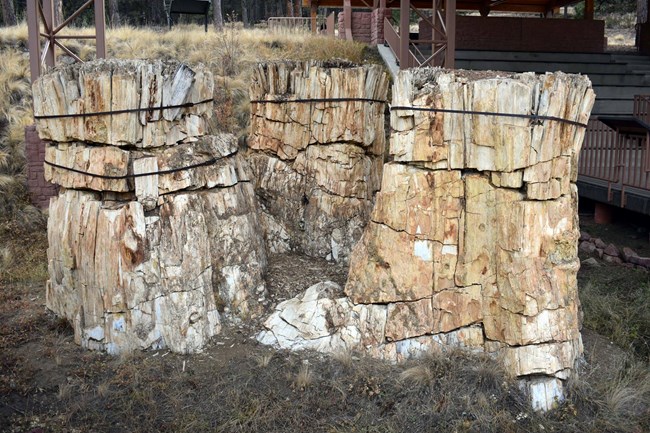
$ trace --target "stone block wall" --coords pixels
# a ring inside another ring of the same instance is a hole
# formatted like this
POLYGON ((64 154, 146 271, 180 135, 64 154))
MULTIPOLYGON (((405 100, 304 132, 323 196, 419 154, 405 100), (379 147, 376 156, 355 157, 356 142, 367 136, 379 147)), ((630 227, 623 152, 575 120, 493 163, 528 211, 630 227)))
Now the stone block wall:
MULTIPOLYGON (((362 12, 352 11, 352 32, 353 40, 370 44, 372 41, 373 28, 372 23, 372 12, 362 12)), ((345 38, 345 23, 347 18, 342 11, 338 16, 338 20, 339 38, 345 38)))
POLYGON ((46 146, 46 142, 40 139, 35 125, 31 125, 25 128, 25 154, 27 162, 27 179, 28 189, 32 203, 42 209, 48 209, 50 198, 57 195, 58 190, 57 186, 45 180, 44 173, 44 165, 46 146))
POLYGON ((385 40, 384 37, 384 19, 390 17, 391 13, 390 9, 383 9, 385 10, 379 9, 374 9, 371 13, 371 40, 370 44, 374 46, 376 45, 383 44, 385 40))

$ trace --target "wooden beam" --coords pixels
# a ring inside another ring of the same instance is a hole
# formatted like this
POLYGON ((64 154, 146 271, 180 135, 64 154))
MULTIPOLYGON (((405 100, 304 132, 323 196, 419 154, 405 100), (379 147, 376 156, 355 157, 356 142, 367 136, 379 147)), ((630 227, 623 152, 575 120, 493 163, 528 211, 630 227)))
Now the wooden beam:
POLYGON ((410 0, 404 0, 400 2, 400 18, 399 35, 400 39, 399 50, 399 55, 400 69, 406 69, 409 67, 410 49, 410 0))
POLYGON ((594 18, 594 0, 585 0, 584 17, 584 19, 589 20, 593 20, 594 18))
POLYGON ((455 69, 455 55, 456 33, 456 0, 446 0, 445 8, 446 20, 447 42, 447 46, 445 56, 445 67, 448 69, 455 69))
POLYGON ((33 83, 40 75, 40 35, 37 0, 27 0, 27 13, 28 35, 28 42, 30 57, 30 66, 31 82, 33 83))
MULTIPOLYGON (((489 5, 492 11, 517 12, 527 12, 542 13, 546 11, 549 0, 509 0, 503 3, 493 2, 489 5)), ((457 10, 470 10, 479 11, 483 4, 483 0, 457 0, 457 10)), ((318 7, 342 7, 344 0, 318 0, 318 7)), ((431 0, 411 0, 411 4, 415 7, 423 9, 430 9, 431 0)), ((368 9, 367 4, 367 0, 351 0, 351 4, 352 8, 368 9)), ((386 0, 386 8, 398 9, 401 3, 397 0, 386 0)), ((573 4, 574 0, 558 0, 556 6, 559 7, 569 4, 573 4)))

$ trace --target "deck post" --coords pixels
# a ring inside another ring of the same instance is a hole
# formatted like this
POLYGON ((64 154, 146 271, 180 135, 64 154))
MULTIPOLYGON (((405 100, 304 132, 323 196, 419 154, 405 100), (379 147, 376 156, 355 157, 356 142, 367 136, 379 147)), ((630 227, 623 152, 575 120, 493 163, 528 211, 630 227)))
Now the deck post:
POLYGON ((318 29, 317 28, 317 22, 318 6, 314 3, 312 2, 310 7, 311 25, 311 30, 313 34, 316 34, 318 29))
POLYGON ((594 0, 585 0, 584 17, 585 20, 593 20, 594 18, 594 0))
POLYGON ((456 0, 446 0, 445 10, 446 18, 446 27, 447 45, 445 57, 445 68, 450 69, 455 69, 455 54, 456 32, 456 0))
POLYGON ((28 0, 26 5, 27 9, 28 35, 28 44, 30 55, 30 66, 31 82, 33 83, 40 74, 40 60, 41 56, 40 39, 40 35, 37 0, 28 0))
POLYGON ((345 40, 353 40, 352 33, 352 13, 351 0, 344 0, 344 22, 345 40))
POLYGON ((399 35, 400 39, 399 48, 399 57, 400 69, 405 69, 409 68, 409 58, 410 52, 409 48, 410 42, 410 0, 402 0, 400 3, 400 20, 399 35))
MULTIPOLYGON (((436 34, 435 30, 436 22, 438 19, 437 13, 438 1, 440 0, 432 0, 431 17, 431 52, 434 53, 436 52, 436 44, 435 42, 436 38, 436 34)), ((436 62, 434 57, 432 63, 435 65, 436 62)))
MULTIPOLYGON (((105 4, 104 0, 95 0, 94 3, 95 25, 96 43, 96 58, 106 58, 105 24, 105 4)), ((207 15, 206 17, 206 27, 207 25, 207 15)), ((207 26, 206 31, 207 33, 207 26)))

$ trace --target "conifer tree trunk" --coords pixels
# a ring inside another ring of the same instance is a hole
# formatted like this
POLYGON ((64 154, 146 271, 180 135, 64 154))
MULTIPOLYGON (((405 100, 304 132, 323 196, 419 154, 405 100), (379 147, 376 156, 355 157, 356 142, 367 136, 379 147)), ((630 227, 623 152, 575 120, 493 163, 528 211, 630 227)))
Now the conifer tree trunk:
POLYGON ((62 0, 54 0, 54 20, 56 25, 57 25, 63 22, 63 7, 62 0))
POLYGON ((12 26, 17 24, 16 16, 14 7, 13 0, 1 0, 2 5, 3 21, 4 26, 12 26))
POLYGON ((118 6, 118 1, 116 0, 110 0, 109 3, 109 12, 111 27, 117 27, 121 24, 120 20, 120 16, 118 6))
POLYGON ((221 32, 223 29, 223 18, 221 0, 213 0, 212 5, 213 3, 213 11, 214 25, 217 31, 221 32))
POLYGON ((243 0, 241 1, 242 9, 242 20, 245 28, 248 28, 250 25, 249 14, 250 0, 243 0))

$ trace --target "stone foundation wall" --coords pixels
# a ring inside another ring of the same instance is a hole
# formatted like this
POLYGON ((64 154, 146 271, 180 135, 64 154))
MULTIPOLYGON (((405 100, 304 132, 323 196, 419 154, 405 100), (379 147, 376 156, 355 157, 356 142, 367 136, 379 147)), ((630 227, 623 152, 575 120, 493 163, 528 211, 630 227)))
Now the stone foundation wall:
POLYGON ((44 164, 46 144, 38 135, 35 125, 25 127, 25 154, 27 162, 27 183, 31 201, 36 206, 42 209, 47 209, 51 198, 57 195, 58 188, 53 184, 46 181, 44 175, 44 164))
MULTIPOLYGON (((373 38, 372 13, 370 12, 356 12, 352 11, 352 32, 353 40, 370 44, 373 38)), ((347 18, 342 11, 338 16, 338 22, 339 38, 345 39, 345 23, 347 18)))
POLYGON ((385 9, 383 10, 378 8, 371 12, 371 39, 370 44, 374 46, 385 43, 384 34, 384 19, 390 17, 391 13, 390 9, 385 9))

